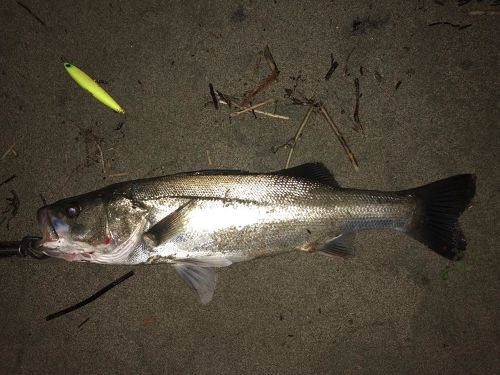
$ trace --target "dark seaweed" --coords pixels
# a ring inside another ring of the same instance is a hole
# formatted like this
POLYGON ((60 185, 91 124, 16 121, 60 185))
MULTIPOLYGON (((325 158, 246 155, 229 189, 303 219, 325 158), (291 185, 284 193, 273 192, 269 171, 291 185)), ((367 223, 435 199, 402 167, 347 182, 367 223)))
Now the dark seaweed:
POLYGON ((117 279, 100 290, 88 298, 74 305, 47 316, 45 317, 46 321, 52 320, 68 313, 76 310, 92 302, 107 292, 127 279, 134 275, 134 271, 129 271, 129 272, 117 279))

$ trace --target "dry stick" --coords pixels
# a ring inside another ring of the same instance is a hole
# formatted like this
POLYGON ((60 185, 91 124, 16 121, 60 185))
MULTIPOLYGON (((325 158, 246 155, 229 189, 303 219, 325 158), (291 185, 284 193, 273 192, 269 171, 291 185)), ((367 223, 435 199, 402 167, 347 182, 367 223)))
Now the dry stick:
POLYGON ((285 168, 288 168, 290 163, 291 158, 295 147, 297 143, 301 137, 312 113, 315 107, 315 106, 311 105, 308 110, 304 118, 297 131, 293 140, 292 140, 288 156, 286 163, 285 168))
POLYGON ((247 107, 239 111, 230 113, 230 117, 234 117, 250 111, 252 111, 257 108, 259 108, 263 106, 272 102, 273 100, 274 99, 269 99, 261 103, 247 107))
POLYGON ((455 28, 458 28, 458 30, 461 30, 469 27, 473 25, 471 24, 462 25, 458 24, 455 24, 445 21, 441 22, 435 22, 427 25, 429 26, 444 25, 448 25, 455 28))
POLYGON ((2 160, 11 153, 15 145, 15 143, 13 143, 5 152, 0 159, 1 160, 2 160))
POLYGON ((472 11, 469 11, 468 15, 471 16, 481 16, 485 15, 490 16, 496 16, 500 15, 500 12, 498 11, 487 11, 476 10, 472 11))
POLYGON ((348 66, 349 60, 355 48, 354 46, 348 54, 346 58, 344 69, 343 76, 348 76, 350 75, 349 70, 349 64, 348 66))
POLYGON ((218 103, 214 89, 214 88, 212 84, 213 83, 209 83, 209 86, 210 94, 212 98, 215 109, 218 109, 218 103))
MULTIPOLYGON (((259 114, 270 117, 279 119, 288 120, 289 120, 289 117, 287 116, 280 115, 267 112, 258 110, 253 110, 254 113, 259 114)), ((230 104, 235 106, 235 107, 243 109, 244 107, 233 102, 230 104)), ((230 105, 229 103, 224 100, 219 100, 219 103, 222 104, 226 105, 230 105)))
POLYGON ((5 199, 9 202, 8 205, 7 210, 5 210, 1 213, 6 213, 10 211, 10 216, 7 221, 6 228, 7 226, 7 230, 9 230, 10 221, 17 215, 20 204, 19 198, 15 191, 13 189, 10 191, 12 195, 12 198, 9 198, 5 199))
POLYGON ((243 98, 242 106, 248 105, 257 94, 262 91, 266 89, 275 81, 280 73, 274 60, 272 56, 268 46, 266 45, 263 52, 265 58, 268 65, 271 70, 271 74, 269 75, 260 82, 255 89, 248 93, 244 99, 243 98))
POLYGON ((41 25, 46 26, 46 25, 43 20, 40 19, 29 7, 18 1, 16 1, 18 5, 25 9, 30 15, 38 21, 41 25))
POLYGON ((332 75, 335 71, 339 64, 334 59, 333 54, 331 54, 331 66, 329 70, 328 71, 325 76, 325 80, 329 80, 330 79, 332 75))
POLYGON ((349 158, 354 169, 358 172, 359 170, 359 165, 354 155, 350 149, 340 130, 333 121, 326 109, 322 103, 320 103, 320 110, 325 119, 335 133, 344 150, 349 158))
POLYGON ((258 52, 256 56, 256 62, 254 68, 254 75, 257 76, 259 72, 259 68, 262 56, 262 52, 258 52))
POLYGON ((13 175, 1 182, 0 181, 0 186, 1 186, 8 183, 17 177, 15 174, 13 175))
POLYGON ((269 67, 271 71, 277 75, 279 74, 279 71, 275 62, 273 58, 268 45, 266 45, 263 52, 264 56, 269 67))
POLYGON ((359 118, 359 102, 361 97, 359 79, 355 77, 354 81, 355 91, 355 107, 353 115, 353 118, 356 125, 356 131, 360 131, 363 132, 364 130, 359 118))
POLYGON ((104 162, 104 158, 101 146, 99 144, 96 140, 95 143, 97 147, 100 154, 102 169, 104 175, 106 175, 105 165, 104 162))
POLYGON ((268 76, 264 79, 264 80, 260 82, 258 86, 247 95, 244 99, 242 103, 243 107, 250 103, 255 96, 256 95, 260 92, 264 90, 272 84, 276 79, 278 75, 277 73, 273 72, 268 76))
POLYGON ((211 159, 209 150, 207 148, 206 152, 207 160, 209 166, 213 166, 212 160, 211 159))
MULTIPOLYGON (((229 108, 232 108, 232 103, 231 99, 225 96, 222 92, 218 91, 217 92, 217 93, 219 96, 221 98, 226 102, 222 104, 225 104, 229 106, 229 108)), ((221 103, 220 100, 219 103, 221 103)))
POLYGON ((84 324, 85 324, 89 321, 90 317, 87 318, 82 322, 78 325, 79 330, 84 324))

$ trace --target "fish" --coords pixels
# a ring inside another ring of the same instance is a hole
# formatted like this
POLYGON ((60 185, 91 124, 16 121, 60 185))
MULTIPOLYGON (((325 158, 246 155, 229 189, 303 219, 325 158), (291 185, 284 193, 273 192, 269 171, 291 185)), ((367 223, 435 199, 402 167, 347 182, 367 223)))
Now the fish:
POLYGON ((57 201, 38 210, 37 217, 42 236, 36 247, 43 255, 60 258, 70 261, 128 265, 169 263, 197 294, 201 303, 207 303, 213 298, 216 281, 214 269, 261 257, 294 251, 299 251, 346 257, 354 256, 353 237, 357 231, 371 229, 392 229, 406 234, 436 253, 450 260, 459 260, 464 256, 466 241, 458 222, 460 216, 470 204, 475 194, 476 178, 475 174, 461 174, 408 190, 394 191, 362 190, 341 187, 327 168, 321 163, 307 163, 292 168, 266 173, 253 173, 235 170, 203 170, 117 183, 96 191, 57 201))
POLYGON ((64 62, 64 66, 66 70, 76 83, 91 94, 98 100, 102 103, 110 108, 114 111, 118 113, 125 114, 125 112, 121 106, 93 79, 80 69, 74 65, 68 62, 64 62))

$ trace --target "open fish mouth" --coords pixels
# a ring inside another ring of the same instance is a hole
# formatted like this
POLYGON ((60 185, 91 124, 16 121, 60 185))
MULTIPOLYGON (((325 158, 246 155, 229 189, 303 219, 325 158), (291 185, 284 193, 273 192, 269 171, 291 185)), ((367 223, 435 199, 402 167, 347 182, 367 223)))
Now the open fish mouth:
POLYGON ((47 207, 41 207, 37 213, 37 220, 43 237, 38 241, 37 245, 42 253, 50 257, 60 258, 69 261, 77 261, 88 262, 92 261, 94 252, 93 249, 88 249, 85 243, 76 241, 69 240, 64 236, 60 236, 57 232, 52 221, 47 207))
POLYGON ((54 227, 53 226, 49 216, 48 209, 45 207, 43 207, 38 210, 37 217, 40 229, 42 233, 42 238, 38 244, 42 246, 48 243, 54 242, 60 239, 54 227))

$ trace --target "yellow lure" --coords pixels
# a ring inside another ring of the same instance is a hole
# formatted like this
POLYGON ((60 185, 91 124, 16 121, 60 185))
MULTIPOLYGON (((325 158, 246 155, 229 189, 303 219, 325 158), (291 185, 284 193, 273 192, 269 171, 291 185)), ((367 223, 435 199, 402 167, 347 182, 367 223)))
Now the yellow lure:
POLYGON ((66 70, 69 74, 82 88, 86 90, 90 93, 98 100, 116 112, 122 113, 124 114, 125 112, 117 102, 102 88, 90 77, 84 72, 75 66, 69 63, 65 62, 64 65, 66 70))

